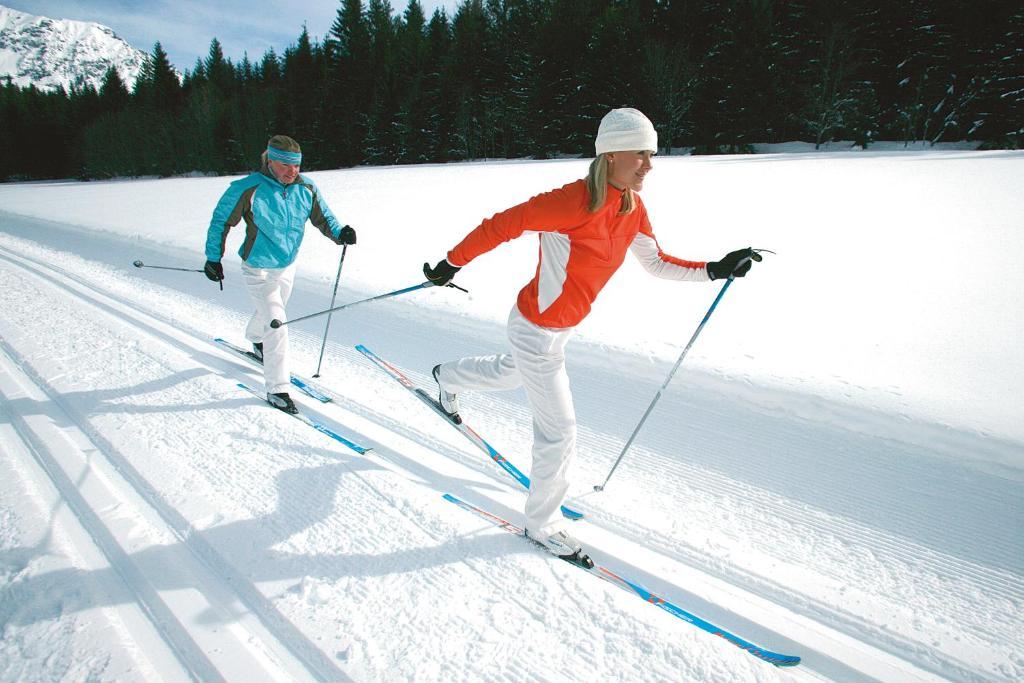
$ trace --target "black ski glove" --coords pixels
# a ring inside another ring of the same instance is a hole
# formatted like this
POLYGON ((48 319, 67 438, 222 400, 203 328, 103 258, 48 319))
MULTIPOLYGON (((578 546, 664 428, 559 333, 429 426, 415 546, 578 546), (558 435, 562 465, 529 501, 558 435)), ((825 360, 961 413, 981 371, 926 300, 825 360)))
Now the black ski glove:
POLYGON ((427 278, 431 282, 436 286, 444 286, 450 283, 460 268, 452 265, 446 260, 441 260, 434 268, 430 268, 429 263, 424 263, 423 267, 423 271, 427 278))
POLYGON ((224 271, 221 262, 215 261, 207 260, 204 266, 204 272, 208 279, 212 281, 219 282, 224 280, 224 271))
POLYGON ((711 280, 727 278, 731 275, 735 277, 744 277, 751 267, 752 261, 761 261, 761 255, 751 248, 746 248, 730 252, 719 261, 710 262, 706 263, 706 270, 711 280))
POLYGON ((339 236, 336 241, 336 243, 346 245, 355 245, 357 240, 356 235, 356 231, 350 226, 347 225, 342 227, 340 231, 339 236))

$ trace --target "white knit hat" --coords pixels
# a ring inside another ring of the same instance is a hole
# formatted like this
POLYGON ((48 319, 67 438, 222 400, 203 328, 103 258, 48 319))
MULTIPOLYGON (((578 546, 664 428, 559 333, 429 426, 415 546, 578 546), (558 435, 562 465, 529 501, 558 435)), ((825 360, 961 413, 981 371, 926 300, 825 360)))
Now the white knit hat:
POLYGON ((647 151, 656 152, 658 147, 658 138, 657 133, 651 121, 639 110, 632 108, 620 108, 611 110, 601 121, 595 143, 596 154, 600 155, 608 152, 625 151, 647 151))

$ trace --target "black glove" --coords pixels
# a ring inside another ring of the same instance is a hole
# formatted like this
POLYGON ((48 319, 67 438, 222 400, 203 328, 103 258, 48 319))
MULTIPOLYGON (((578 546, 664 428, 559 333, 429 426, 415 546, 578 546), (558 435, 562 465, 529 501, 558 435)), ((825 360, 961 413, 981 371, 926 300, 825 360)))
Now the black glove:
POLYGON ((423 267, 423 271, 427 278, 431 282, 436 286, 444 286, 450 283, 460 268, 452 265, 446 260, 441 260, 434 268, 430 268, 429 263, 424 263, 423 267))
POLYGON ((356 231, 350 226, 347 225, 342 227, 340 231, 339 236, 336 241, 338 244, 351 245, 355 245, 357 240, 356 235, 356 231))
POLYGON ((215 261, 207 260, 204 266, 204 272, 208 279, 212 281, 219 282, 224 280, 224 271, 221 262, 215 261))
POLYGON ((721 279, 730 277, 744 277, 751 267, 752 261, 761 261, 761 255, 751 248, 746 248, 730 252, 719 261, 710 262, 706 263, 706 270, 711 280, 721 279))

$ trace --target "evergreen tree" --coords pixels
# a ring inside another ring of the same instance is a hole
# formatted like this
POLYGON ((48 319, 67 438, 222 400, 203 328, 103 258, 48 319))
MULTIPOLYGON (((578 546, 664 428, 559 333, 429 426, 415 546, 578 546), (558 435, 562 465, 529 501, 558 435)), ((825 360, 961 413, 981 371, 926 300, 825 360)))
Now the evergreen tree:
POLYGON ((172 116, 177 114, 182 103, 180 82, 163 49, 160 42, 156 42, 151 55, 149 55, 137 80, 134 94, 139 103, 153 112, 158 112, 172 116))
POLYGON ((703 58, 703 74, 701 112, 701 148, 706 151, 750 152, 752 142, 776 142, 776 132, 772 122, 781 120, 776 95, 778 86, 777 57, 775 53, 773 3, 769 0, 730 0, 710 8, 713 40, 703 58))
POLYGON ((592 155, 594 139, 600 118, 606 111, 604 102, 599 103, 603 73, 609 72, 609 55, 597 53, 591 43, 592 30, 606 3, 594 0, 544 0, 537 5, 539 25, 535 51, 535 88, 529 102, 534 117, 529 136, 536 146, 531 155, 541 158, 550 157, 562 153, 592 155))
POLYGON ((109 67, 106 73, 99 94, 101 109, 107 112, 119 112, 125 109, 130 103, 130 94, 119 74, 114 67, 109 67))
POLYGON ((234 93, 236 81, 233 64, 224 57, 222 46, 215 37, 211 42, 207 58, 204 63, 204 68, 206 79, 212 86, 216 87, 222 96, 229 97, 234 93))
POLYGON ((396 163, 395 146, 394 118, 397 107, 398 94, 395 87, 395 55, 396 29, 392 16, 392 7, 389 0, 370 0, 367 13, 370 41, 370 83, 369 100, 365 109, 365 159, 371 164, 396 163))
POLYGON ((642 108, 655 125, 659 135, 659 143, 666 153, 670 153, 673 146, 690 137, 693 131, 691 114, 698 82, 696 65, 689 61, 686 47, 667 42, 652 42, 643 49, 643 86, 640 90, 642 108))
POLYGON ((427 130, 427 107, 424 90, 427 70, 432 67, 428 62, 428 46, 426 32, 426 20, 419 0, 410 0, 397 29, 395 57, 395 81, 394 86, 397 97, 393 128, 396 160, 408 163, 423 163, 429 159, 426 142, 427 130))
POLYGON ((0 182, 4 182, 16 176, 20 168, 15 156, 14 147, 15 142, 21 133, 21 122, 18 115, 17 101, 20 96, 20 89, 13 85, 11 76, 5 75, 0 80, 0 130, 4 131, 4 135, 0 135, 0 182))
POLYGON ((488 0, 486 7, 489 19, 488 41, 493 47, 483 98, 486 119, 492 132, 490 156, 506 158, 532 155, 535 149, 530 98, 530 90, 538 85, 534 79, 537 26, 537 2, 533 0, 488 0))
POLYGON ((452 58, 450 63, 455 102, 455 148, 450 150, 452 156, 459 159, 473 159, 485 157, 486 153, 484 141, 490 133, 486 126, 482 103, 486 75, 487 53, 487 16, 482 0, 466 0, 457 10, 452 22, 452 58))
POLYGON ((862 141, 866 138, 859 131, 863 126, 864 105, 872 103, 872 91, 859 76, 865 57, 859 46, 860 31, 856 4, 843 0, 821 0, 817 2, 792 2, 782 20, 784 31, 781 41, 784 46, 781 57, 784 72, 793 76, 787 80, 790 86, 786 91, 787 109, 794 113, 786 130, 788 139, 812 139, 817 147, 835 139, 837 135, 848 135, 862 141))
POLYGON ((285 52, 281 85, 279 89, 280 96, 275 123, 276 130, 297 140, 303 149, 303 165, 312 170, 323 166, 324 146, 317 120, 323 81, 321 70, 321 51, 311 43, 307 29, 304 27, 296 45, 285 52))
POLYGON ((325 44, 326 77, 325 98, 322 108, 321 122, 326 144, 327 163, 332 166, 350 166, 362 162, 365 157, 364 144, 366 137, 366 99, 371 89, 370 70, 371 52, 369 28, 362 0, 343 0, 325 44))
POLYGON ((436 9, 427 27, 425 68, 422 103, 425 120, 422 139, 424 160, 440 162, 452 159, 450 150, 455 147, 454 134, 455 109, 452 96, 453 86, 450 66, 451 56, 451 27, 444 9, 436 9))
POLYGON ((964 135, 968 138, 985 140, 985 147, 1021 149, 1024 145, 1024 8, 1001 5, 999 10, 983 14, 971 13, 973 31, 969 38, 974 63, 978 65, 978 96, 964 135))

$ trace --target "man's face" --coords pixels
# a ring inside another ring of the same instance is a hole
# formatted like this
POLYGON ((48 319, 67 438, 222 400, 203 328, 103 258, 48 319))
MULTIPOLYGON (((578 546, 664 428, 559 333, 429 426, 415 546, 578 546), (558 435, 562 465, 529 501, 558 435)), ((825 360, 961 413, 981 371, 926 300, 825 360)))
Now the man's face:
POLYGON ((287 164, 273 160, 269 160, 268 166, 276 178, 283 184, 289 184, 293 182, 299 174, 300 165, 296 164, 287 164))

